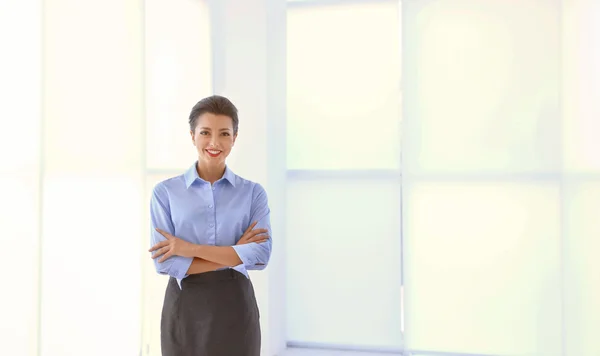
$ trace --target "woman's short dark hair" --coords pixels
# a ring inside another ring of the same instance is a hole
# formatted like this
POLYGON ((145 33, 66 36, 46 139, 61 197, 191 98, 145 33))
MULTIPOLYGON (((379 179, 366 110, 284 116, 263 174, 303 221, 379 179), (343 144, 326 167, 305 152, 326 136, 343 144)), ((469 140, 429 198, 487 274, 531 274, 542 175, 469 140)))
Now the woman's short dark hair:
POLYGON ((232 119, 233 129, 233 135, 237 134, 239 121, 238 116, 238 110, 230 100, 225 97, 216 95, 205 98, 196 103, 192 109, 189 118, 190 131, 194 131, 199 117, 206 113, 211 113, 217 115, 222 115, 230 117, 232 119))

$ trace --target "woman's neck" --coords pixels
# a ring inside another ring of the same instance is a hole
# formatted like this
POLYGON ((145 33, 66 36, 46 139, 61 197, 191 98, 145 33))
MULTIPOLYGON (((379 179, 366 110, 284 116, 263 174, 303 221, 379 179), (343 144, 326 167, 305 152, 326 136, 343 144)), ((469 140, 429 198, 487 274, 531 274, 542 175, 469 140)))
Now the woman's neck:
POLYGON ((200 178, 208 182, 213 183, 223 177, 225 169, 225 164, 220 165, 216 166, 202 166, 199 161, 196 166, 197 171, 200 178))

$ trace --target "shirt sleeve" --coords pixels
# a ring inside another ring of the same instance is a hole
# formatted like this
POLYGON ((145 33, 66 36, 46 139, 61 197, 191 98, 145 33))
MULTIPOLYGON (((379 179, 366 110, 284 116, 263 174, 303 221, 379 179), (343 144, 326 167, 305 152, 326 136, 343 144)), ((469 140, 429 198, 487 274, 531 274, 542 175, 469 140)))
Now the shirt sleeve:
POLYGON ((253 191, 253 198, 251 206, 250 222, 258 221, 254 229, 267 229, 269 237, 268 240, 262 243, 252 243, 233 246, 246 270, 262 270, 266 268, 270 258, 272 247, 272 233, 270 221, 270 210, 268 204, 268 200, 266 192, 260 184, 256 184, 253 191))
MULTIPOLYGON (((151 227, 150 246, 153 246, 159 242, 167 239, 154 229, 158 228, 171 234, 175 235, 174 227, 172 222, 168 200, 167 190, 160 183, 154 188, 150 204, 151 227)), ((157 262, 160 258, 153 259, 156 271, 160 274, 171 276, 181 280, 187 276, 187 272, 194 258, 177 256, 173 256, 161 263, 157 262)))

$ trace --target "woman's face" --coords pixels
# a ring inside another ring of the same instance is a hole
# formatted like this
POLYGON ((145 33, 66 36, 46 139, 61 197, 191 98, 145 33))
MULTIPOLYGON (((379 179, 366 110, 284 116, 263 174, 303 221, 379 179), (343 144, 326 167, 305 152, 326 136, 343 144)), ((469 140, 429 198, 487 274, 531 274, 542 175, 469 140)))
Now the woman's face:
POLYGON ((233 133, 233 123, 230 117, 223 115, 217 115, 210 113, 204 113, 196 120, 196 126, 194 131, 190 131, 193 142, 198 152, 198 157, 199 161, 208 166, 218 166, 223 165, 233 146, 237 135, 233 133))

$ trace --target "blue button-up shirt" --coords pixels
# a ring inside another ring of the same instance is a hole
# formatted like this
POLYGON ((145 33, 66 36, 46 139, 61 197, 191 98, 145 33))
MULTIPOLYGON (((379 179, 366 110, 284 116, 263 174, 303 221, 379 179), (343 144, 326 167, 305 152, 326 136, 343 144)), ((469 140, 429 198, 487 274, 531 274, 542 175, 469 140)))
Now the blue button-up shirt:
MULTIPOLYGON (((243 263, 232 268, 248 277, 248 270, 260 270, 265 268, 270 258, 272 243, 271 238, 262 244, 254 243, 235 245, 252 222, 257 221, 256 229, 266 229, 271 237, 270 214, 266 192, 260 184, 239 177, 227 167, 222 178, 212 184, 199 178, 195 163, 182 175, 162 181, 154 187, 151 202, 151 246, 166 239, 154 229, 161 229, 177 237, 195 244, 222 246, 232 246, 243 263)), ((154 259, 154 263, 158 273, 176 277, 181 287, 181 280, 185 278, 193 259, 174 255, 161 263, 154 259)))

